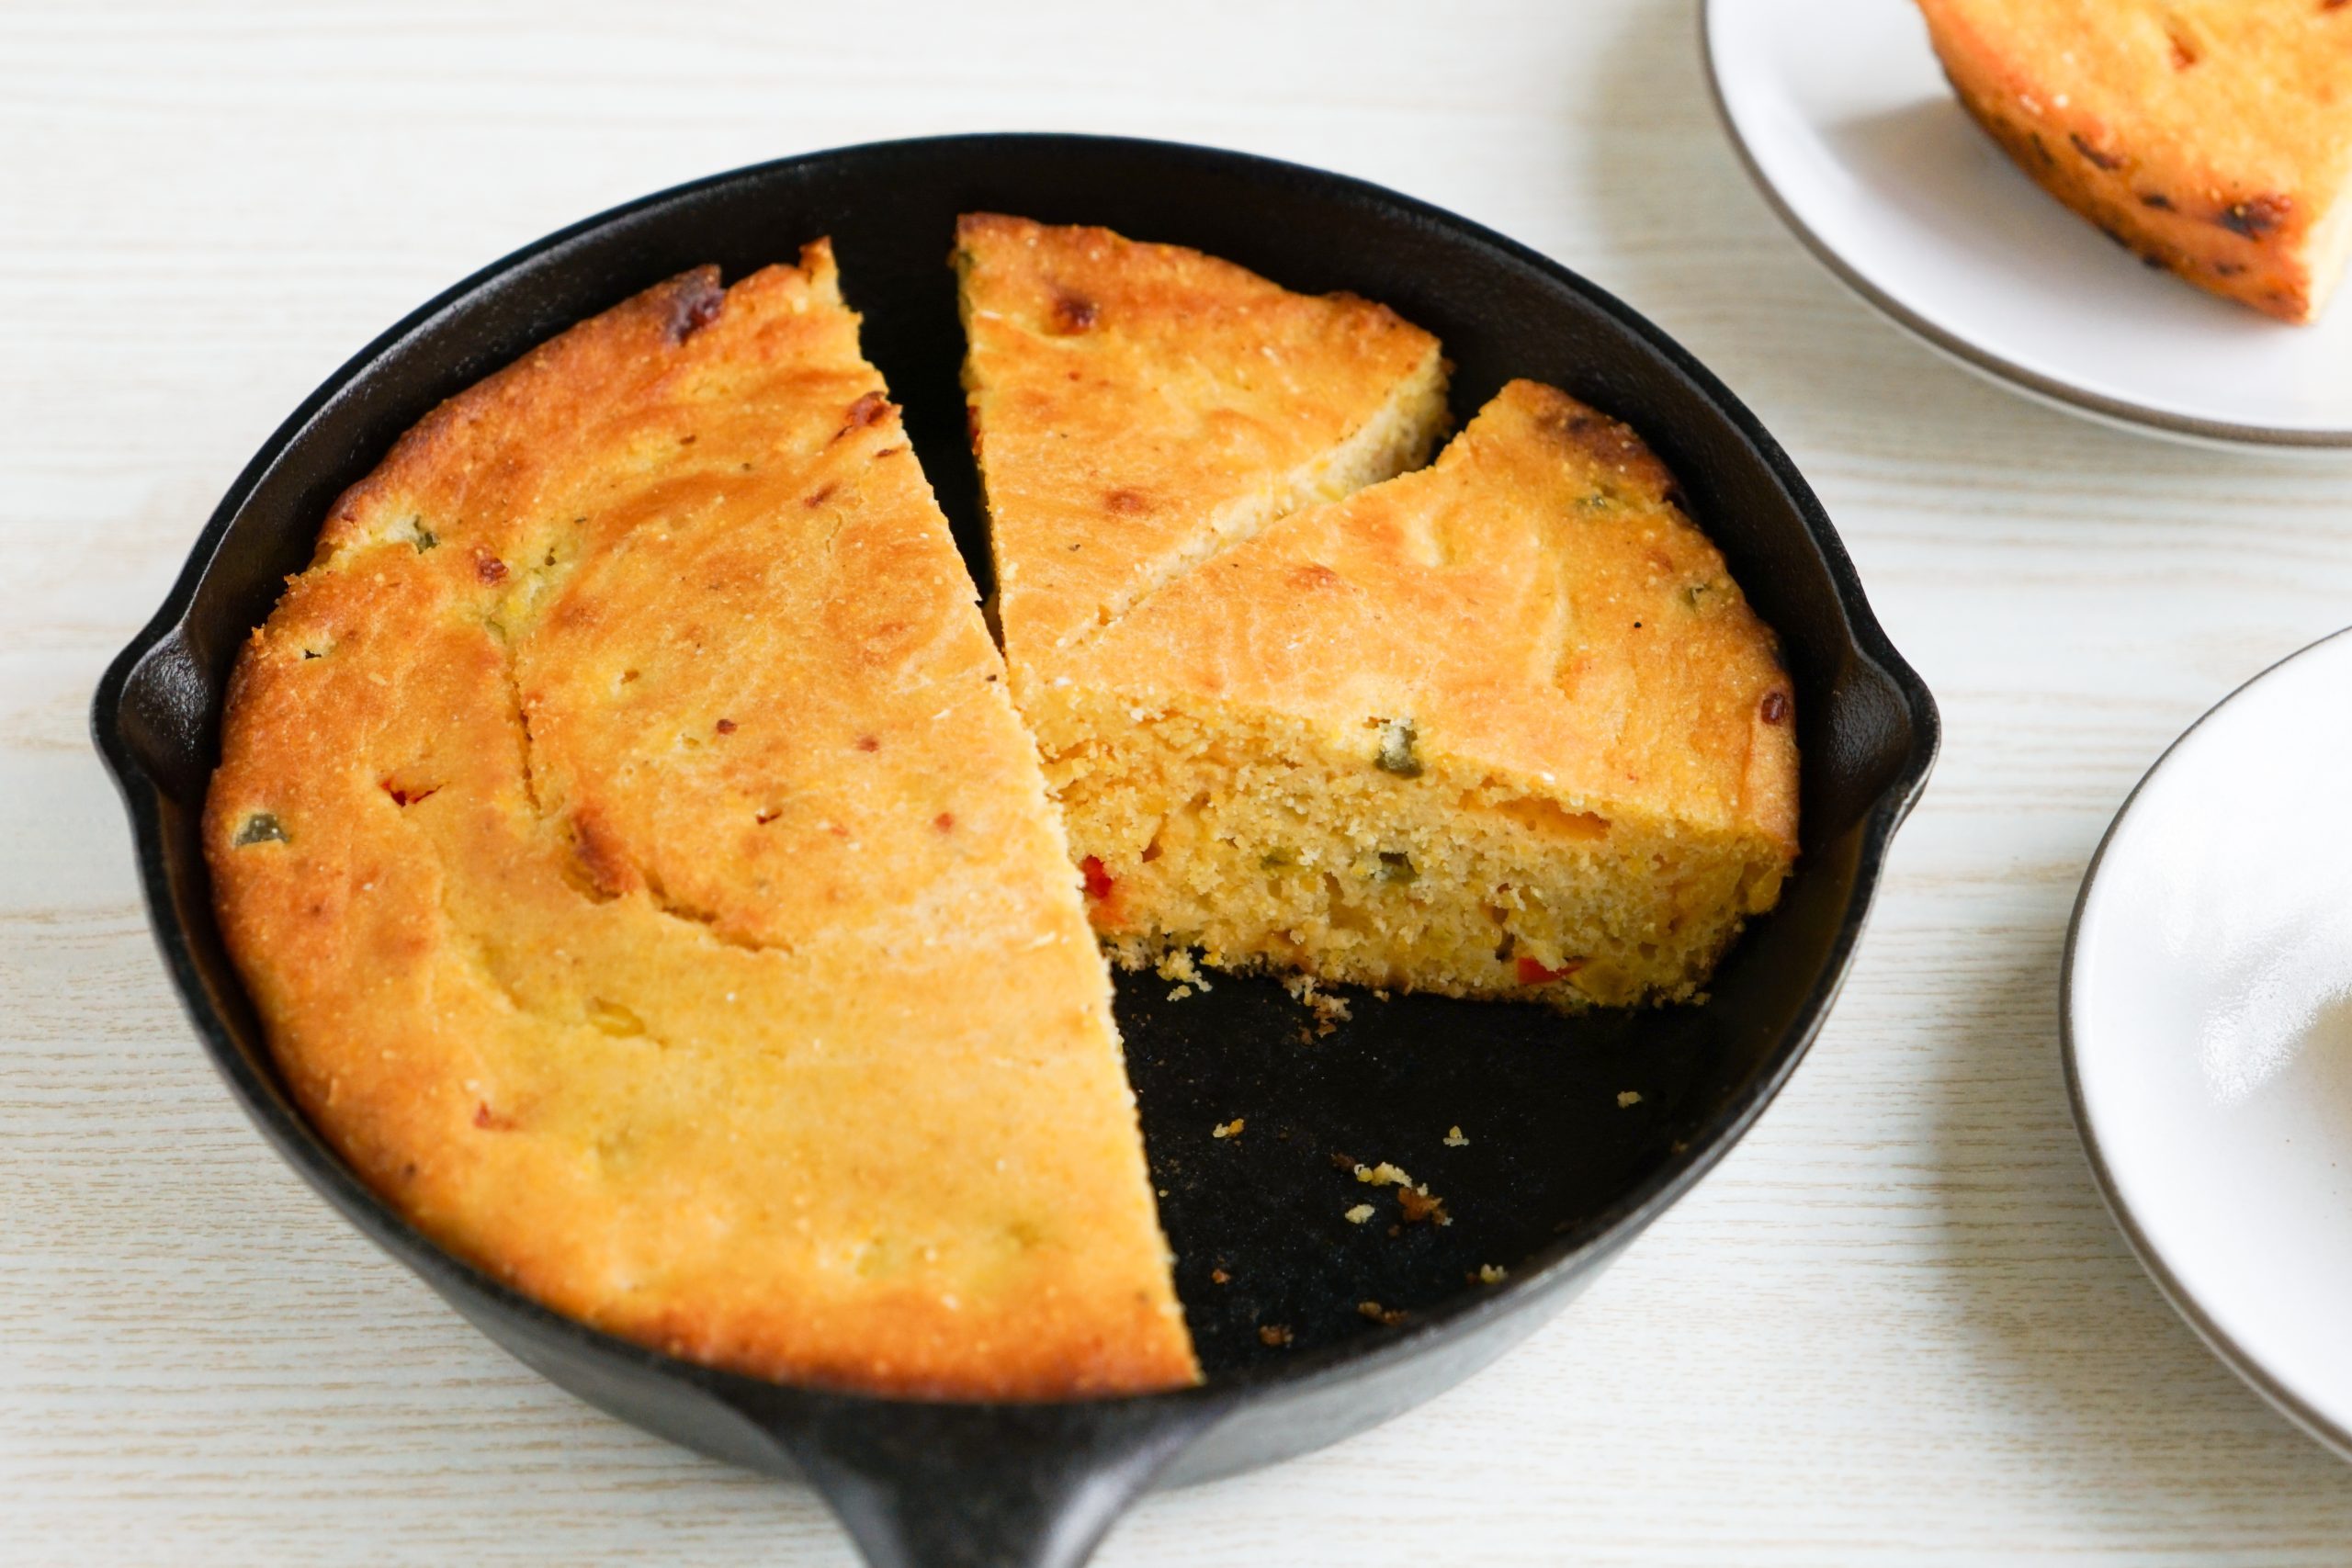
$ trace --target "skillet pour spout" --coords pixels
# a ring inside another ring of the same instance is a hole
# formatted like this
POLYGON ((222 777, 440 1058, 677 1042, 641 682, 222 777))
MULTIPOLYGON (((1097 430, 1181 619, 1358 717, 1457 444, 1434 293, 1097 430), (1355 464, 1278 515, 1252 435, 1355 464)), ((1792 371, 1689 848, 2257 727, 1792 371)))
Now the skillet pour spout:
POLYGON ((1550 1318, 1736 1145, 1796 1069, 1846 977, 1894 835, 1923 788, 1939 740, 1934 701, 1880 629, 1833 526, 1792 462, 1750 412, 1693 357, 1615 299, 1544 256, 1443 210, 1351 179, 1233 152, 1148 141, 1060 135, 971 135, 814 152, 708 178, 600 215, 498 262, 410 315, 334 374, 270 437, 209 521, 168 600, 98 684, 93 732, 129 809, 143 889, 165 967, 222 1079, 269 1143, 335 1210, 525 1364, 616 1416, 710 1455, 820 1488, 876 1568, 1075 1568, 1138 1493, 1272 1464, 1366 1429, 1462 1381, 1550 1318), (768 1383, 680 1360, 562 1317, 436 1246, 363 1183, 288 1094, 216 921, 198 829, 234 653, 311 553, 328 506, 433 407, 560 331, 663 279, 709 263, 738 277, 830 234, 865 336, 979 584, 989 581, 985 525, 966 432, 956 287, 945 262, 958 214, 977 209, 1102 226, 1224 256, 1297 290, 1357 292, 1438 334, 1453 361, 1457 419, 1516 376, 1552 382, 1634 427, 1665 461, 1759 615, 1780 634, 1802 759, 1802 853, 1775 911, 1755 921, 1716 971, 1705 1006, 1579 1015, 1424 996, 1363 1001, 1336 1034, 1303 1043, 1301 1010, 1271 977, 1231 976, 1182 1001, 1148 976, 1119 978, 1118 1016, 1178 1283, 1208 1383, 1176 1393, 1033 1406, 891 1401, 768 1383), (1399 1161, 1445 1199, 1451 1226, 1351 1224, 1355 1161, 1399 1161), (1249 1136, 1218 1140, 1212 1130, 1246 1115, 1249 1136))

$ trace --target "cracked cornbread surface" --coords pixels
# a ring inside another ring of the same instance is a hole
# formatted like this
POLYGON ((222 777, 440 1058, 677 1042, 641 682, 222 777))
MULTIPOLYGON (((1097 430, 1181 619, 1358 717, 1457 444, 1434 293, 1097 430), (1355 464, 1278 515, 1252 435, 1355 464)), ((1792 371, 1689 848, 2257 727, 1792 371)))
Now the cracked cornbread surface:
POLYGON ((1919 0, 1935 50, 1963 104, 2028 175, 2063 202, 2148 261, 2198 286, 2290 321, 2318 317, 2352 253, 2352 6, 2342 0, 1919 0))
MULTIPOLYGON (((1016 689, 1082 868, 1095 924, 1121 963, 1137 967, 1186 946, 1226 966, 1266 965, 1375 987, 1544 999, 1565 1008, 1692 998, 1746 918, 1772 907, 1796 849, 1796 756, 1792 692, 1767 630, 1677 499, 1668 472, 1630 431, 1553 389, 1525 380, 1509 385, 1431 465, 1320 505, 1279 485, 1245 527, 1193 529, 1175 551, 1111 504, 1192 442, 1214 446, 1227 376, 1258 388, 1251 312, 1281 330, 1307 301, 1248 275, 1084 231, 1046 231, 967 219, 959 260, 971 336, 967 375, 1003 592, 1001 613, 1016 689), (1101 437, 1065 379, 1168 413, 1137 443, 1101 437), (1170 271, 1227 282, 1210 305, 1158 286, 1170 271), (1223 323, 1208 343, 1183 331, 1204 314, 1223 323), (1064 553, 1091 562, 1083 581, 1056 570, 1064 553)), ((1371 420, 1412 374, 1398 357, 1382 398, 1367 378, 1355 406, 1371 420)), ((1335 381, 1353 374, 1352 344, 1339 339, 1335 381)))
POLYGON ((553 1307, 675 1354, 761 1375, 888 1393, 1038 1398, 1164 1388, 1195 1380, 1096 951, 1070 862, 963 567, 820 243, 723 291, 713 270, 686 274, 563 334, 432 413, 333 509, 315 556, 238 660, 204 830, 223 928, 295 1096, 367 1180, 431 1237, 553 1307))

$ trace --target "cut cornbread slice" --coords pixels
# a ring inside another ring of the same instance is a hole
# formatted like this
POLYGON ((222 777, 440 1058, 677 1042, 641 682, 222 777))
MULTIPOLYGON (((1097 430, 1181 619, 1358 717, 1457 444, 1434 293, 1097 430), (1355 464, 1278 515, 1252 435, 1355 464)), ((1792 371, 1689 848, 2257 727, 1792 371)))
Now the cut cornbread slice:
POLYGON ((1232 264, 1171 245, 1137 243, 1099 228, 1055 227, 985 213, 961 219, 955 257, 969 346, 967 371, 974 443, 989 497, 999 621, 1016 691, 1050 673, 1057 651, 1094 634, 1169 578, 1296 507, 1337 497, 1423 462, 1444 420, 1445 369, 1436 340, 1379 305, 1346 295, 1296 295, 1232 264))
POLYGON ((761 1375, 893 1393, 1030 1398, 1155 1390, 1195 1380, 1095 945, 1069 855, 963 566, 820 243, 723 291, 713 268, 689 274, 574 328, 433 412, 332 510, 315 558, 239 659, 204 829, 221 922, 293 1093, 368 1182, 432 1238, 555 1308, 675 1354, 761 1375))
POLYGON ((2316 319, 2352 254, 2352 6, 2342 0, 1919 0, 1934 47, 1963 104, 2032 178, 2125 246, 2198 286, 2293 322, 2316 319))
POLYGON ((1746 918, 1772 907, 1796 849, 1796 761, 1790 682, 1720 555, 1679 508, 1668 473, 1631 432, 1549 386, 1510 384, 1428 468, 1275 522, 1141 602, 1022 699, 1083 867, 1097 928, 1126 964, 1195 943, 1217 964, 1294 968, 1335 980, 1468 996, 1543 998, 1566 1007, 1691 998, 1746 918))

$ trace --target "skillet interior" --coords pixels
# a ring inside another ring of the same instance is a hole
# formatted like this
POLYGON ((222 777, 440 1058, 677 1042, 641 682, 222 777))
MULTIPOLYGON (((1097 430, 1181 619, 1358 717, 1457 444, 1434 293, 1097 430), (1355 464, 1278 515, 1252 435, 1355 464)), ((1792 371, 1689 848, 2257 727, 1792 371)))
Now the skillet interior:
MULTIPOLYGON (((1101 138, 974 136, 851 149, 726 175, 593 220, 464 282, 364 351, 287 423, 223 502, 167 605, 100 685, 98 739, 127 793, 165 956, 224 1072, 283 1152, 346 1213, 513 1347, 561 1345, 597 1375, 555 1376, 616 1408, 631 1400, 585 1385, 629 1369, 723 1384, 548 1316, 437 1253, 364 1192, 288 1106, 214 926, 194 833, 230 659, 309 553, 325 506, 430 407, 560 329, 690 265, 717 260, 731 278, 830 232, 865 337, 982 586, 988 558, 957 378, 962 346, 946 255, 956 212, 988 208, 1193 245, 1309 292, 1345 288, 1388 304, 1441 336, 1455 364, 1454 412, 1464 418, 1512 375, 1551 380, 1634 424, 1666 458, 1762 616, 1779 631, 1795 687, 1804 769, 1804 854, 1780 909, 1754 926, 1718 974, 1708 1006, 1565 1019, 1529 1007, 1353 996, 1355 1020, 1325 1040, 1301 1043, 1306 1015, 1270 980, 1216 976, 1209 993, 1170 1002, 1166 980, 1123 976, 1118 1008, 1182 1296, 1215 1390, 1258 1391, 1439 1348, 1520 1303, 1532 1306, 1612 1253, 1725 1149, 1795 1065, 1843 975, 1886 840, 1923 781, 1936 741, 1932 703, 1879 632, 1818 505, 1760 427, 1689 357, 1605 295, 1505 241, 1373 186, 1240 155, 1101 138), (1398 1163, 1446 1201, 1452 1226, 1366 1224, 1341 1216, 1371 1193, 1332 1156, 1398 1163), (1358 1312, 1366 1300, 1414 1314, 1386 1328, 1358 1312), (1513 1270, 1500 1291, 1464 1282, 1488 1262, 1513 1270), (1219 1141, 1210 1129, 1238 1116, 1245 1134, 1219 1141)), ((1302 1450, 1340 1432, 1302 1427, 1259 1454, 1302 1450)), ((1396 1407, 1386 1396, 1363 1405, 1357 1426, 1396 1407)))

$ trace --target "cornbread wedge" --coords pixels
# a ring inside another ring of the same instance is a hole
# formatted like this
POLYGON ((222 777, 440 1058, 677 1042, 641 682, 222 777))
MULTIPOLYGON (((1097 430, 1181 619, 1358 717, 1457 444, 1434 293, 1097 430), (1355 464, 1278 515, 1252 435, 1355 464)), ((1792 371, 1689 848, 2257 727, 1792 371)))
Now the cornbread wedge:
POLYGON ((1180 247, 1134 243, 1103 229, 1055 227, 985 213, 961 219, 954 261, 960 276, 973 439, 989 495, 999 620, 1015 690, 1171 577, 1297 507, 1339 496, 1424 462, 1445 420, 1445 367, 1436 340, 1381 306, 1350 296, 1298 296, 1231 264, 1180 247))
MULTIPOLYGON (((1274 965, 1340 981, 1467 996, 1542 998, 1565 1008, 1692 998, 1746 918, 1772 907, 1796 849, 1796 757, 1790 682, 1719 554, 1679 508, 1668 473, 1630 431, 1548 386, 1512 382, 1425 468, 1276 521, 1162 585, 1091 638, 1035 672, 1020 695, 1087 879, 1097 930, 1129 965, 1191 944, 1222 965, 1274 965)), ((1002 526, 1006 505, 993 462, 990 496, 1002 526)))
POLYGON ((1934 47, 1963 104, 2028 174, 2063 202, 2147 260, 2199 287, 2292 322, 2316 320, 2352 254, 2352 6, 2342 0, 1919 0, 1934 47))
POLYGON ((222 925, 292 1091, 363 1177, 426 1234, 556 1309, 678 1355, 760 1375, 890 1393, 1025 1399, 1165 1389, 1198 1376, 1170 1280, 1099 955, 1067 851, 962 564, 819 241, 795 268, 769 267, 722 291, 714 268, 684 275, 570 331, 435 411, 333 508, 315 557, 239 659, 203 829, 222 925))

